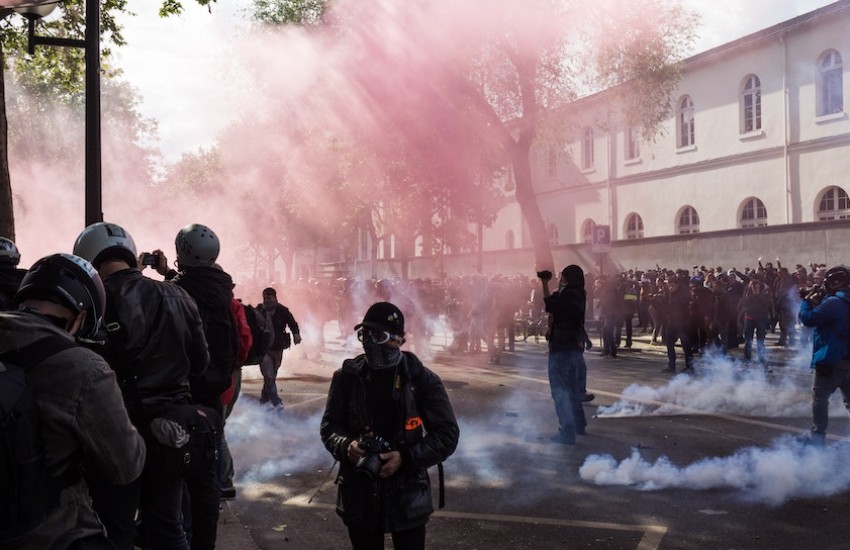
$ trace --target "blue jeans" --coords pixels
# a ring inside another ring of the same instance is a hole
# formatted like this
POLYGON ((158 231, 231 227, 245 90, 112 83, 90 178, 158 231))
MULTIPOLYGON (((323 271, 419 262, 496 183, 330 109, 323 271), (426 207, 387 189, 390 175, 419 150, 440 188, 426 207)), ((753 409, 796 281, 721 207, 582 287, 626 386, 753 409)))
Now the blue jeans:
POLYGON ((574 439, 577 431, 583 432, 586 425, 585 417, 582 405, 582 391, 580 378, 586 370, 582 350, 572 350, 570 351, 550 351, 548 361, 548 372, 551 392, 559 422, 559 429, 561 436, 567 439, 574 439))
POLYGON ((831 372, 826 375, 814 372, 812 389, 813 399, 812 409, 813 415, 813 421, 812 432, 819 434, 825 434, 828 426, 828 419, 829 399, 836 389, 840 390, 847 409, 850 413, 850 361, 845 360, 834 364, 831 372))
POLYGON ((744 326, 743 328, 745 340, 744 359, 748 361, 752 359, 752 343, 754 332, 757 343, 757 349, 758 361, 763 364, 766 364, 765 340, 768 324, 767 319, 744 319, 744 326))

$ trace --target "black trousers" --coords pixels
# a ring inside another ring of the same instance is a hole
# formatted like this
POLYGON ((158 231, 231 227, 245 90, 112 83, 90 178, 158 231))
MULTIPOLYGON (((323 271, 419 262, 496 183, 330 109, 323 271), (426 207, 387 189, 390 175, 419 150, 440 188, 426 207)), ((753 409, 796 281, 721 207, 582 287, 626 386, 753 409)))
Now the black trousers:
MULTIPOLYGON (((393 548, 396 550, 424 550, 425 546, 425 537, 426 527, 425 525, 418 527, 392 533, 393 548)), ((380 531, 362 531, 353 529, 349 527, 349 535, 352 545, 352 550, 384 550, 384 533, 380 531)))

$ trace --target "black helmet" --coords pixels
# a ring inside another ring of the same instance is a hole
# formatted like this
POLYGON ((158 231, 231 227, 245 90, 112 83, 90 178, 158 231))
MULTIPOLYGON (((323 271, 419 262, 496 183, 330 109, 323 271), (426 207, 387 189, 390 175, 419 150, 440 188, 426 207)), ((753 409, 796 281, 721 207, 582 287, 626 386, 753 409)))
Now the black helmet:
POLYGON ((100 327, 105 309, 106 297, 102 282, 96 270, 88 261, 77 256, 62 253, 45 257, 34 263, 23 278, 12 303, 16 307, 27 298, 48 299, 71 309, 77 313, 84 311, 89 311, 78 337, 90 339, 94 337, 100 327))
POLYGON ((5 264, 15 266, 19 264, 20 260, 20 253, 15 243, 11 240, 4 237, 0 237, 0 264, 5 264))
POLYGON ((843 265, 839 265, 828 270, 825 275, 824 282, 824 286, 828 292, 833 293, 839 290, 850 286, 850 269, 843 265))

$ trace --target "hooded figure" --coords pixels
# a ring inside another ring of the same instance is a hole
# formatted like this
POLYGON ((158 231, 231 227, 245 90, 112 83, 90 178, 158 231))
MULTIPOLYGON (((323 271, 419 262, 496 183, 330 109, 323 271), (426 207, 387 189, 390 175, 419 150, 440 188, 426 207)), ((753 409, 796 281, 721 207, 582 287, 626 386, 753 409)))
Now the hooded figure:
POLYGON ((588 341, 584 326, 586 299, 583 270, 578 265, 569 265, 561 271, 558 291, 550 294, 549 285, 551 273, 541 271, 545 309, 551 316, 551 326, 549 336, 549 357, 548 366, 550 387, 559 423, 558 433, 551 440, 557 443, 572 445, 576 440, 576 434, 585 434, 586 421, 582 407, 584 392, 583 381, 586 377, 586 365, 583 358, 583 352, 588 341))

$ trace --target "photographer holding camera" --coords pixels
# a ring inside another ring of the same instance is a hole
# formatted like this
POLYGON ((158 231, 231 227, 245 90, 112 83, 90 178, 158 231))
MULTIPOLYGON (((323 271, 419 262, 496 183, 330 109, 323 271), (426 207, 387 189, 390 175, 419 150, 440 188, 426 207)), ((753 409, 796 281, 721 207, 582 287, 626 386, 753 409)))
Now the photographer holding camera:
POLYGON ((425 548, 425 526, 433 510, 428 468, 441 463, 453 453, 458 443, 459 429, 450 401, 440 378, 424 366, 414 354, 399 349, 404 342, 404 316, 396 306, 388 302, 377 302, 369 308, 360 324, 354 327, 365 352, 352 359, 347 359, 333 375, 320 431, 324 445, 339 462, 337 512, 347 527, 353 550, 384 549, 384 533, 391 533, 395 550, 420 550, 425 548))
POLYGON ((584 392, 583 382, 586 378, 586 366, 583 356, 584 349, 589 342, 584 326, 586 301, 584 272, 578 265, 569 265, 561 271, 558 291, 551 292, 548 286, 553 274, 549 271, 538 272, 537 276, 541 280, 545 309, 552 317, 548 336, 549 350, 548 370, 551 394, 554 401, 559 423, 558 433, 551 438, 553 442, 568 445, 575 444, 577 434, 585 434, 586 421, 582 405, 582 399, 584 392))
POLYGON ((815 285, 801 300, 799 318, 803 325, 814 328, 812 364, 814 375, 812 390, 813 400, 812 406, 813 422, 807 441, 814 444, 824 445, 828 421, 829 399, 836 389, 840 389, 846 405, 850 399, 850 308, 850 269, 844 266, 836 266, 827 271, 822 285, 815 285))

